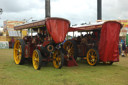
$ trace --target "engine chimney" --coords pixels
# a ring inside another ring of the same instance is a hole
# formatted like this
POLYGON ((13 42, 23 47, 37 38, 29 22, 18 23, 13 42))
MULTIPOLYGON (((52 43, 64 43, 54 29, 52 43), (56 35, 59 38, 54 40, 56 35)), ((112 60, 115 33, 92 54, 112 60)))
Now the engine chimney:
POLYGON ((97 20, 102 20, 102 0, 97 0, 97 20))
POLYGON ((50 0, 45 0, 45 18, 51 17, 50 10, 50 0))

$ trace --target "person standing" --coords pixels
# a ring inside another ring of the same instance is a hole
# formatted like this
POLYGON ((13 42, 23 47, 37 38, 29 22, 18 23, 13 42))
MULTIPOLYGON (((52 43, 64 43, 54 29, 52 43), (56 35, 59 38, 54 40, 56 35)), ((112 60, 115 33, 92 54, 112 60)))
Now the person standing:
POLYGON ((119 43, 119 55, 121 55, 121 45, 119 43))
POLYGON ((126 45, 125 55, 127 56, 128 50, 128 46, 126 45))
POLYGON ((125 53, 124 55, 126 49, 125 40, 122 44, 122 57, 125 57, 125 53))
POLYGON ((11 40, 12 45, 12 49, 14 46, 14 41, 15 43, 13 36, 11 40))

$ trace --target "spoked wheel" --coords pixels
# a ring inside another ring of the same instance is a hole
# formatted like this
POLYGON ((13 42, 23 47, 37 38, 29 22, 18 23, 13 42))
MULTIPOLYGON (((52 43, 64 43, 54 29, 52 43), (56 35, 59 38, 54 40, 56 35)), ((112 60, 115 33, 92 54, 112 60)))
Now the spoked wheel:
POLYGON ((40 51, 37 49, 33 51, 32 61, 34 69, 39 70, 41 67, 42 61, 42 57, 40 51))
POLYGON ((77 57, 77 49, 75 41, 66 41, 63 46, 64 50, 66 51, 66 55, 69 60, 72 55, 76 61, 77 57))
POLYGON ((92 66, 95 66, 99 61, 99 54, 97 50, 95 49, 89 49, 87 53, 87 63, 92 66))
POLYGON ((14 55, 13 58, 14 56, 14 60, 16 64, 20 65, 24 63, 24 55, 25 45, 24 40, 20 39, 19 40, 15 40, 17 41, 15 42, 13 51, 14 55))
POLYGON ((63 54, 60 50, 56 50, 53 55, 53 65, 55 68, 59 68, 59 69, 63 66, 64 60, 64 55, 63 54))

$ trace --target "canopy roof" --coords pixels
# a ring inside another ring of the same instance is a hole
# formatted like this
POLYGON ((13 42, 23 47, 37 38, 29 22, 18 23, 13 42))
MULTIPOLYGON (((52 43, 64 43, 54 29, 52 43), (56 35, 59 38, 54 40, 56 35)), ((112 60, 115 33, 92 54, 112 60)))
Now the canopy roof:
POLYGON ((96 30, 101 29, 102 25, 102 24, 98 25, 93 25, 87 26, 75 27, 71 27, 69 28, 69 32, 78 31, 85 31, 96 30))
POLYGON ((19 30, 33 28, 35 29, 42 28, 40 29, 47 28, 48 32, 51 36, 55 42, 55 43, 59 43, 63 42, 65 38, 69 28, 70 24, 71 23, 67 20, 62 18, 50 17, 51 18, 47 18, 44 20, 39 21, 31 23, 18 26, 14 27, 15 30, 19 30), (46 27, 43 27, 44 26, 46 27))
POLYGON ((53 17, 49 17, 51 18, 46 18, 46 19, 34 22, 20 25, 14 27, 15 30, 20 30, 25 29, 36 28, 45 26, 47 21, 50 19, 57 19, 67 21, 69 22, 67 23, 71 23, 69 21, 63 18, 53 17))
POLYGON ((28 29, 34 27, 39 27, 45 25, 45 20, 40 20, 42 21, 39 21, 31 23, 21 25, 17 26, 14 27, 15 31, 16 30, 28 29))
MULTIPOLYGON (((92 25, 79 26, 75 27, 70 27, 68 31, 70 32, 77 31, 87 31, 96 30, 100 30, 102 27, 104 23, 105 23, 107 22, 103 22, 99 23, 92 25)), ((109 22, 117 22, 115 21, 106 21, 109 22)), ((120 25, 122 26, 121 23, 120 25)), ((117 23, 119 23, 118 21, 117 23)))

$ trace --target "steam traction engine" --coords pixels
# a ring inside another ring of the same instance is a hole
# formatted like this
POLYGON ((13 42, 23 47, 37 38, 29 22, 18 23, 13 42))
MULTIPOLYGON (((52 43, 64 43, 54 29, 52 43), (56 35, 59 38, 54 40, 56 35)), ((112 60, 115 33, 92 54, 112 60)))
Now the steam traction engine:
POLYGON ((18 26, 15 27, 15 30, 20 30, 27 29, 31 30, 31 36, 28 35, 28 36, 23 37, 23 39, 19 39, 15 42, 14 49, 14 59, 15 63, 20 65, 23 64, 26 59, 30 58, 32 61, 34 69, 38 70, 39 68, 40 70, 42 62, 47 62, 52 61, 55 68, 61 68, 63 66, 64 60, 64 55, 61 49, 61 42, 63 42, 65 38, 68 31, 69 26, 70 22, 68 20, 60 18, 45 18, 47 19, 36 22, 31 23, 18 26))
POLYGON ((96 25, 92 25, 76 27, 70 27, 69 32, 73 32, 77 31, 77 32, 81 33, 81 35, 77 37, 73 37, 72 39, 68 40, 64 43, 63 47, 65 50, 65 57, 66 63, 68 66, 72 66, 77 65, 76 61, 77 57, 80 57, 82 59, 86 59, 88 64, 94 66, 100 62, 107 63, 105 64, 110 64, 110 65, 114 62, 118 62, 119 60, 119 51, 118 47, 119 41, 119 36, 120 30, 122 26, 121 24, 115 21, 106 21, 108 22, 98 24, 96 25))

